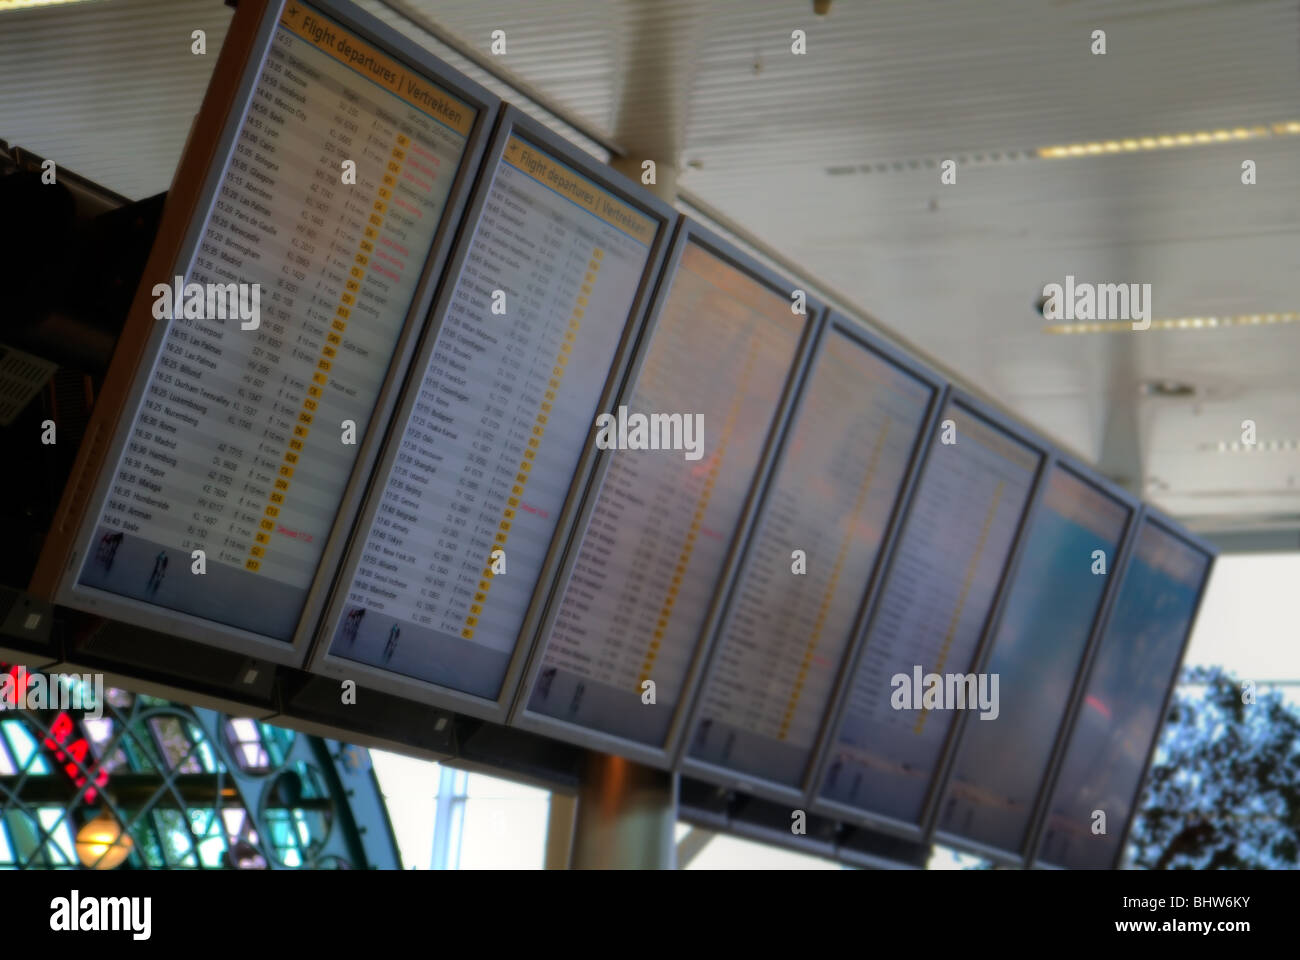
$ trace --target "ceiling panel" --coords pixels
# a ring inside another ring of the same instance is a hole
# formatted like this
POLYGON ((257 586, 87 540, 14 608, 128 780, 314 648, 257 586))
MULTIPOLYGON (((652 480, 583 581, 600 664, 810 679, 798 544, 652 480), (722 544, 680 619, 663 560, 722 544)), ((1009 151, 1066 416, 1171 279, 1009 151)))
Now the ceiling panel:
MULTIPOLYGON (((1270 425, 1269 436, 1300 438, 1300 324, 1065 336, 1047 334, 1034 305, 1046 282, 1149 282, 1155 318, 1300 311, 1300 137, 1272 130, 1300 118, 1300 6, 1289 0, 834 0, 830 17, 814 17, 809 0, 363 0, 368 9, 506 97, 539 110, 482 67, 519 79, 604 142, 681 167, 679 184, 834 289, 893 332, 1065 445, 1146 487, 1142 491, 1181 514, 1300 515, 1294 454, 1233 457, 1214 446, 1227 427, 1248 417, 1270 425), (1042 160, 1039 147, 1262 126, 1268 136, 1186 148, 1042 160), (1156 379, 1183 385, 1185 397, 1148 397, 1142 385, 1156 379), (940 184, 939 163, 957 160, 957 184, 940 184), (462 52, 441 45, 411 17, 444 32, 462 52), (807 31, 807 55, 789 52, 794 29, 807 31), (1257 185, 1240 183, 1241 161, 1256 162, 1257 185), (506 31, 507 54, 489 53, 493 30, 506 31), (1097 28, 1106 32, 1106 55, 1089 52, 1097 28)), ((25 145, 134 198, 166 188, 230 15, 218 0, 99 0, 74 6, 0 14, 0 137, 25 145), (208 30, 208 57, 189 54, 190 30, 208 30)))
POLYGON ((136 200, 167 190, 223 41, 233 12, 217 0, 96 0, 86 3, 0 12, 0 139, 32 151, 136 200), (206 33, 206 56, 192 53, 192 31, 200 29, 206 33))

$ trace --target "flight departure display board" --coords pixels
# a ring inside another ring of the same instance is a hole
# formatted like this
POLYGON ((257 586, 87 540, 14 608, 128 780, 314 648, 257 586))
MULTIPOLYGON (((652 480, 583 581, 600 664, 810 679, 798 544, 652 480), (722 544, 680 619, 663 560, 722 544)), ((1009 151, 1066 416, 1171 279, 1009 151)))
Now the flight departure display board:
POLYGON ((824 333, 797 406, 723 620, 686 741, 684 771, 735 786, 756 779, 801 793, 866 595, 924 439, 942 384, 882 352, 836 320, 824 333))
POLYGON ((609 453, 588 503, 529 673, 514 722, 545 729, 557 738, 600 742, 614 752, 637 753, 651 762, 665 763, 668 736, 678 708, 688 701, 688 680, 753 487, 761 471, 816 307, 805 316, 793 312, 792 288, 753 267, 694 227, 679 233, 678 260, 661 283, 656 316, 633 383, 620 402, 617 448, 609 453), (638 448, 636 417, 651 417, 649 432, 660 426, 657 449, 638 448), (644 682, 654 681, 654 704, 646 702, 644 682))
POLYGON ((614 389, 610 371, 620 373, 657 269, 674 214, 653 197, 593 163, 511 110, 504 119, 488 158, 492 173, 478 189, 452 269, 456 279, 439 298, 433 333, 415 368, 420 374, 404 396, 397 430, 390 439, 345 569, 346 591, 331 604, 327 626, 329 671, 349 676, 362 664, 372 676, 424 684, 423 692, 466 695, 487 715, 500 709, 508 673, 560 521, 591 436, 593 422, 614 389))
POLYGON ((1084 869, 1101 869, 1115 867, 1151 753, 1212 562, 1212 554, 1147 517, 1139 528, 1136 544, 1093 661, 1052 794, 1036 859, 1048 865, 1084 869), (1094 814, 1098 810, 1106 812, 1107 832, 1093 834, 1094 814))
POLYGON ((937 828, 945 839, 958 838, 1001 853, 1009 860, 1021 860, 1032 817, 1077 684, 1089 640, 1100 614, 1122 542, 1137 508, 1130 499, 1103 489, 1058 461, 1049 472, 1044 492, 1030 522, 1024 552, 997 627, 984 673, 999 676, 999 712, 996 719, 967 718, 944 797, 939 806, 937 828))
MULTIPOLYGON (((293 641, 361 451, 391 405, 389 382, 405 359, 454 218, 462 207, 466 169, 494 105, 466 81, 456 86, 421 54, 400 58, 312 4, 293 1, 284 6, 241 112, 231 111, 229 148, 216 171, 191 258, 177 263, 174 275, 151 277, 160 338, 145 368, 137 406, 119 431, 128 435, 82 551, 69 605, 109 596, 137 601, 135 607, 110 607, 113 617, 133 622, 135 609, 168 611, 278 641, 293 641), (193 551, 204 551, 200 571, 193 551)), ((163 627, 192 636, 184 620, 161 620, 163 627)))
POLYGON ((950 709, 926 709, 927 674, 943 678, 971 672, 980 640, 1008 566, 1044 454, 962 401, 950 400, 931 438, 931 446, 917 491, 909 505, 905 526, 893 550, 888 577, 848 684, 821 778, 820 801, 861 817, 917 826, 955 714, 950 709))

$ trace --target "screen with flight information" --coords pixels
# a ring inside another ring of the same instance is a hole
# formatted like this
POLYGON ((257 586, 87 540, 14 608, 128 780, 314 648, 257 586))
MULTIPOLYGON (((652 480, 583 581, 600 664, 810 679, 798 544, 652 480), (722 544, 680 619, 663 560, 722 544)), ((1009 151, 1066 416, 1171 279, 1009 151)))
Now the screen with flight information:
POLYGON ((1140 529, 1134 551, 1094 659, 1049 806, 1038 859, 1046 864, 1081 869, 1112 868, 1147 764, 1150 748, 1161 724, 1163 707, 1190 630, 1211 561, 1209 555, 1147 520, 1140 529), (1094 811, 1103 810, 1107 819, 1106 833, 1093 833, 1094 811))
POLYGON ((331 631, 330 655, 489 700, 498 696, 623 337, 651 263, 653 244, 667 224, 631 206, 548 151, 510 132, 418 384, 408 389, 403 430, 390 443, 348 589, 331 631))
POLYGON ((721 576, 810 318, 793 313, 790 295, 772 288, 691 240, 685 245, 631 391, 624 397, 626 440, 612 453, 568 576, 554 602, 556 608, 533 689, 525 694, 530 712, 658 748, 664 745, 721 576), (647 450, 635 438, 636 417, 658 416, 659 435, 677 433, 680 443, 647 450), (643 703, 644 681, 655 682, 655 704, 643 703))
POLYGON ((155 315, 167 328, 79 575, 79 584, 284 641, 292 638, 397 346, 464 155, 477 110, 305 4, 293 2, 283 12, 210 208, 197 251, 176 277, 157 277, 155 315), (204 550, 206 571, 196 576, 194 550, 204 550))
POLYGON ((1059 465, 1053 468, 1028 533, 1025 548, 984 672, 999 675, 1000 711, 995 720, 971 719, 966 725, 939 813, 938 830, 1013 854, 1023 848, 1032 815, 1107 586, 1110 572, 1132 512, 1129 506, 1059 465))
POLYGON ((931 407, 939 390, 868 348, 842 329, 829 328, 801 395, 775 477, 764 502, 710 662, 688 746, 687 758, 795 788, 803 783, 885 535, 894 516, 931 407))
POLYGON ((997 708, 996 687, 947 680, 969 672, 1028 503, 1043 455, 961 404, 949 403, 931 441, 932 446, 901 535, 893 551, 888 577, 848 688, 820 787, 823 799, 903 822, 917 823, 954 714, 950 708, 961 695, 963 707, 993 716, 997 708))

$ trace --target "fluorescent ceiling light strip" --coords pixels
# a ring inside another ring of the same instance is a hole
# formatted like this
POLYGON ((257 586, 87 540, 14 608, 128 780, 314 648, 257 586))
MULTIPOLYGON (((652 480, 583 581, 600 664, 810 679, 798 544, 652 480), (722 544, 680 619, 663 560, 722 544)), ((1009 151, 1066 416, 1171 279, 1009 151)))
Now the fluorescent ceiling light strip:
MULTIPOLYGON (((1260 314, 1246 314, 1231 316, 1184 317, 1151 320, 1149 330, 1204 330, 1238 326, 1250 326, 1288 324, 1300 321, 1300 312, 1279 312, 1260 314)), ((1042 329, 1044 333, 1062 335, 1096 333, 1147 332, 1134 329, 1131 321, 1116 321, 1094 322, 1081 322, 1049 324, 1042 329)))
POLYGON ((88 0, 0 0, 0 12, 39 7, 88 2, 88 0))
POLYGON ((1277 439, 1257 440, 1253 445, 1236 441, 1219 441, 1217 445, 1203 444, 1200 449, 1214 449, 1221 454, 1247 454, 1269 452, 1274 453, 1293 452, 1300 448, 1300 442, 1292 439, 1276 440, 1277 439))
POLYGON ((1051 159, 1142 152, 1262 139, 1274 136, 1300 135, 1300 121, 1287 121, 1278 123, 1161 135, 1040 147, 1035 152, 1039 158, 1051 159))

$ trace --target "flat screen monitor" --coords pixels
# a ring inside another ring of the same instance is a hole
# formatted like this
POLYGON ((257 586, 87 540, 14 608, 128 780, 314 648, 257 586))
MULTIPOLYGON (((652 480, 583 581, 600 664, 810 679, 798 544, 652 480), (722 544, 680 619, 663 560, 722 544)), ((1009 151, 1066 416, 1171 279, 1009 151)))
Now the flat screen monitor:
POLYGON ((1148 517, 1140 526, 1135 546, 1093 660, 1046 812, 1037 859, 1044 864, 1066 868, 1103 869, 1116 866, 1155 741, 1212 562, 1212 553, 1148 517), (1094 832, 1095 810, 1105 813, 1105 832, 1094 832))
POLYGON ((1030 522, 1024 552, 997 625, 984 672, 999 677, 999 713, 986 719, 967 718, 935 822, 942 839, 964 841, 1001 854, 1007 861, 1020 861, 1055 746, 1067 717, 1089 642, 1101 614, 1108 587, 1118 575, 1119 551, 1136 512, 1135 502, 1057 461, 1049 472, 1042 496, 1030 522))
POLYGON ((502 118, 451 269, 411 380, 344 565, 339 590, 329 607, 318 665, 340 676, 366 676, 366 683, 493 718, 502 714, 516 678, 511 672, 530 612, 574 484, 583 476, 592 428, 623 369, 676 215, 651 195, 581 154, 511 108, 502 118))
POLYGON ((835 319, 825 331, 800 394, 711 655, 685 742, 684 771, 752 792, 755 781, 801 793, 864 602, 917 460, 942 389, 942 383, 835 319))
MULTIPOLYGON (((496 100, 347 4, 293 1, 240 8, 190 144, 195 157, 208 145, 213 159, 206 167, 186 157, 101 402, 108 417, 116 385, 131 384, 116 425, 93 424, 82 457, 98 454, 97 430, 111 429, 111 448, 97 466, 100 476, 64 572, 60 602, 120 620, 300 664, 319 609, 313 590, 334 571, 336 539, 346 528, 443 260, 496 100), (247 60, 240 89, 222 102, 231 56, 247 60), (179 223, 191 178, 203 179, 195 210, 179 223), (158 249, 182 231, 185 236, 173 250, 158 249), (146 290, 153 303, 139 312, 146 290)), ((75 475, 63 507, 75 512, 80 480, 75 475)))
POLYGON ((989 711, 992 686, 966 683, 1020 533, 1044 456, 1042 450, 963 400, 951 397, 930 439, 930 450, 898 542, 894 547, 888 576, 842 698, 838 723, 823 763, 819 800, 847 816, 918 829, 957 708, 989 711))
POLYGON ((770 275, 697 227, 679 233, 675 261, 661 283, 654 320, 635 375, 603 442, 610 450, 588 502, 521 695, 515 722, 556 736, 667 766, 669 734, 680 708, 687 704, 694 667, 721 585, 796 374, 816 307, 798 314, 792 285, 770 275))

